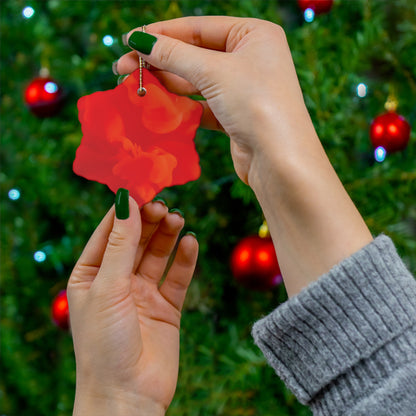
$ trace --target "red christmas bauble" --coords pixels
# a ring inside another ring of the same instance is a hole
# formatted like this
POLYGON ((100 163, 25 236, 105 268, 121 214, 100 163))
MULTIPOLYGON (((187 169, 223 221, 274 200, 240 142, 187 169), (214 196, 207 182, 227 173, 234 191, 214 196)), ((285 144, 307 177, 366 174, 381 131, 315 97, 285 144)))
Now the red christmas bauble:
POLYGON ((27 106, 28 106, 32 113, 39 117, 47 117, 55 115, 61 108, 63 95, 62 90, 54 80, 48 77, 37 77, 27 87, 24 94, 24 99, 27 106))
POLYGON ((62 290, 54 299, 52 303, 51 310, 52 319, 55 324, 59 327, 63 329, 69 329, 69 311, 66 290, 62 290))
POLYGON ((303 12, 309 8, 313 10, 315 14, 322 14, 326 13, 330 11, 333 5, 333 0, 298 0, 298 4, 300 8, 303 12))
POLYGON ((264 238, 255 235, 246 237, 240 241, 234 249, 231 256, 231 269, 235 279, 244 286, 252 289, 261 290, 265 290, 270 289, 282 282, 282 278, 273 243, 271 237, 264 238))
POLYGON ((392 111, 378 116, 372 121, 370 128, 370 138, 374 148, 383 147, 387 153, 390 153, 402 150, 406 147, 410 137, 411 126, 405 119, 404 117, 392 111))

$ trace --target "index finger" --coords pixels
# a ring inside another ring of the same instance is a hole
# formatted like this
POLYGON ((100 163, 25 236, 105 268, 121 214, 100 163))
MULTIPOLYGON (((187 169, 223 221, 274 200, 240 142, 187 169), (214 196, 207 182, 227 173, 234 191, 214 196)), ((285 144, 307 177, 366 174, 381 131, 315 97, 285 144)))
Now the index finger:
POLYGON ((111 231, 114 221, 115 209, 113 205, 102 220, 98 226, 94 231, 85 247, 76 264, 75 268, 79 265, 85 266, 100 267, 102 260, 108 241, 108 237, 111 231))

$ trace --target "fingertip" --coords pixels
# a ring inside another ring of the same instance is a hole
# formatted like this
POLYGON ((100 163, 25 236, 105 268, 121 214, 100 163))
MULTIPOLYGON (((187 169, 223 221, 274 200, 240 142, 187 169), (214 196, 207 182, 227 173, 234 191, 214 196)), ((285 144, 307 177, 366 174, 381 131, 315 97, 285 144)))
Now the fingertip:
POLYGON ((144 25, 140 30, 135 30, 129 34, 126 38, 128 46, 133 49, 145 55, 150 55, 154 46, 158 39, 155 35, 146 33, 144 25))
POLYGON ((124 193, 124 198, 122 198, 117 194, 116 199, 114 206, 115 216, 114 215, 113 231, 120 232, 127 235, 141 233, 141 215, 139 206, 136 200, 132 196, 126 195, 127 189, 124 193))
POLYGON ((115 200, 115 206, 116 218, 119 220, 125 220, 129 218, 130 214, 129 192, 127 189, 123 188, 119 188, 116 193, 115 200))
POLYGON ((131 196, 129 196, 129 211, 130 213, 129 218, 136 222, 137 218, 139 221, 137 222, 141 222, 141 213, 140 208, 136 200, 131 196))
POLYGON ((199 243, 194 232, 187 232, 182 238, 180 242, 179 247, 186 257, 188 257, 191 262, 194 261, 195 256, 197 256, 199 248, 199 243))
POLYGON ((129 206, 131 211, 139 211, 139 206, 135 199, 131 196, 129 196, 129 206))
POLYGON ((130 74, 136 70, 139 66, 139 57, 136 51, 131 51, 127 53, 126 53, 119 58, 117 64, 117 72, 121 75, 125 75, 130 74))
POLYGON ((175 209, 170 209, 165 218, 166 223, 169 224, 169 227, 174 227, 172 228, 177 229, 181 230, 184 227, 185 223, 184 215, 182 211, 178 209, 174 208, 175 209))
POLYGON ((163 205, 163 206, 167 208, 167 204, 165 200, 163 198, 159 197, 155 197, 152 202, 153 203, 159 203, 163 205))
POLYGON ((149 202, 142 206, 141 213, 143 221, 146 221, 152 223, 160 222, 162 218, 166 216, 168 212, 168 208, 163 200, 154 200, 149 202))

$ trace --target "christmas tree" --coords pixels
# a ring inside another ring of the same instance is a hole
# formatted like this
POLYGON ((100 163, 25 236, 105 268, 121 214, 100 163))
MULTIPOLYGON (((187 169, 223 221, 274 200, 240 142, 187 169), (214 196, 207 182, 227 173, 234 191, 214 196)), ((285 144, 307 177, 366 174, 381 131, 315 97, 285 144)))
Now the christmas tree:
MULTIPOLYGON (((51 319, 51 301, 64 288, 77 258, 95 227, 114 201, 114 194, 104 185, 86 180, 72 173, 72 164, 82 135, 78 119, 76 102, 81 96, 115 87, 118 78, 111 71, 111 63, 128 50, 121 42, 121 35, 136 27, 156 21, 191 15, 227 15, 262 18, 283 26, 287 35, 308 109, 331 162, 374 235, 385 233, 391 237, 410 270, 416 273, 416 152, 414 128, 402 150, 392 152, 378 146, 374 149, 370 137, 370 125, 375 118, 386 111, 384 106, 388 98, 397 106, 396 112, 414 126, 416 117, 416 8, 408 0, 335 0, 331 9, 321 14, 310 9, 302 11, 297 1, 269 0, 200 0, 86 1, 52 0, 38 1, 2 0, 1 9, 1 312, 0 413, 11 416, 70 415, 74 398, 75 364, 70 332, 56 326, 51 319), (23 94, 40 73, 50 78, 41 86, 49 93, 48 104, 39 107, 40 97, 23 94)), ((179 207, 185 213, 186 229, 196 233, 200 244, 200 254, 194 280, 188 293, 182 319, 180 372, 176 396, 169 410, 168 415, 311 415, 310 411, 301 405, 276 376, 252 341, 250 331, 252 323, 287 299, 283 285, 264 291, 248 290, 233 278, 229 263, 232 250, 244 237, 256 233, 263 220, 261 211, 251 190, 240 181, 234 172, 229 150, 229 140, 223 134, 199 129, 195 140, 202 171, 200 180, 166 189, 161 194, 170 207, 179 207)))

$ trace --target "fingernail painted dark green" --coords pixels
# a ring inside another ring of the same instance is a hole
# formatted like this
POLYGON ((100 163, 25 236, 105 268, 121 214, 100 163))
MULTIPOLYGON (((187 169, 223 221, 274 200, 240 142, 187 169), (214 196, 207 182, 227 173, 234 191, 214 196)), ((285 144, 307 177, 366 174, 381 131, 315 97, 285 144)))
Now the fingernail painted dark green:
POLYGON ((159 197, 155 197, 152 202, 159 202, 166 206, 167 206, 167 204, 165 200, 159 197))
POLYGON ((189 95, 188 97, 196 101, 206 101, 206 100, 203 96, 199 95, 189 95))
POLYGON ((187 234, 185 235, 190 235, 194 237, 195 238, 197 238, 195 233, 191 231, 189 231, 185 233, 187 234))
POLYGON ((144 54, 149 55, 151 52, 155 43, 156 43, 157 39, 155 36, 139 31, 134 31, 129 38, 128 45, 132 48, 144 54))
POLYGON ((120 75, 117 80, 117 85, 119 85, 130 75, 120 75))
POLYGON ((117 68, 118 60, 114 60, 116 61, 113 61, 112 66, 112 71, 114 75, 120 75, 117 70, 117 68))
POLYGON ((179 209, 177 208, 173 208, 169 210, 169 213, 174 213, 180 215, 183 219, 184 217, 184 213, 179 209))
POLYGON ((116 195, 115 204, 116 217, 123 220, 129 218, 129 192, 127 189, 121 188, 117 191, 116 195))

